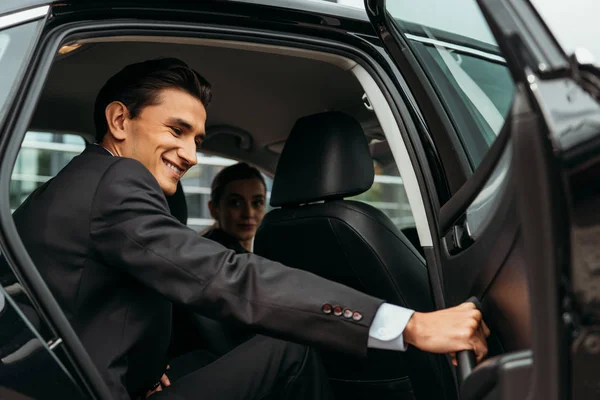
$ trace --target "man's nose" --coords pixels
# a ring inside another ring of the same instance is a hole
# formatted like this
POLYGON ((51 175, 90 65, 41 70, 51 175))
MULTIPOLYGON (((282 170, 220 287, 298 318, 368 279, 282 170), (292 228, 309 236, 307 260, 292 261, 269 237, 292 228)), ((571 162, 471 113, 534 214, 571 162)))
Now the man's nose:
POLYGON ((192 140, 191 143, 186 142, 185 145, 180 147, 178 151, 178 156, 182 159, 187 163, 190 168, 198 163, 196 148, 196 144, 194 140, 192 140))

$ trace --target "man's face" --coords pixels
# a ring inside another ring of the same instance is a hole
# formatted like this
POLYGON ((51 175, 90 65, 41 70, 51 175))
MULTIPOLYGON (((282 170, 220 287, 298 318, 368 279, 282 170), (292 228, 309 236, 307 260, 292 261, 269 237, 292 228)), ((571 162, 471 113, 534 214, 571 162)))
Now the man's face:
POLYGON ((122 156, 136 159, 146 166, 156 179, 166 195, 171 195, 175 193, 178 181, 182 178, 186 171, 197 163, 196 149, 198 144, 204 139, 205 133, 206 110, 202 103, 197 99, 184 91, 176 89, 166 89, 161 91, 160 98, 160 104, 145 106, 136 118, 126 120, 126 137, 119 147, 122 156))

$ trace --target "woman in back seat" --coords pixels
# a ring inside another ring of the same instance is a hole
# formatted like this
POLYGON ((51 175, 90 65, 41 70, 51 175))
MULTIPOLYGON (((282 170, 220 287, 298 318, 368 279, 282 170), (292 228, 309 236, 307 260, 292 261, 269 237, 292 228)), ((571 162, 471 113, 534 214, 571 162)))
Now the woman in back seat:
POLYGON ((215 225, 206 232, 202 232, 203 236, 217 242, 239 254, 252 251, 253 242, 257 229, 265 214, 266 186, 264 179, 258 170, 245 163, 238 163, 222 169, 214 178, 211 187, 211 195, 208 206, 212 216, 215 220, 215 225))

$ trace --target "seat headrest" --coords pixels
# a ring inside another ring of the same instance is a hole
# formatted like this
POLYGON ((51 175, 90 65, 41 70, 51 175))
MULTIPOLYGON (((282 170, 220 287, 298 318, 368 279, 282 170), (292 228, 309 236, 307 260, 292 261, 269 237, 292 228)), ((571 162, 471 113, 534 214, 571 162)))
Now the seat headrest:
POLYGON ((294 205, 317 201, 339 199, 363 193, 372 186, 374 179, 374 167, 366 138, 360 125, 354 118, 340 112, 326 112, 301 118, 296 122, 286 142, 277 166, 271 194, 270 204, 275 207, 294 205))

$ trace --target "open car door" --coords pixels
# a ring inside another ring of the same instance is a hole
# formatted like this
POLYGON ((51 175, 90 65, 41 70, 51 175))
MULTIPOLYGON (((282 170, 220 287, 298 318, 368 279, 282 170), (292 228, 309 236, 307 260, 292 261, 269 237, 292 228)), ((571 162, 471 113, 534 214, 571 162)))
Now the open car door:
MULTIPOLYGON (((597 207, 600 190, 600 83, 598 70, 566 55, 528 0, 393 1, 365 0, 366 11, 388 53, 405 78, 424 115, 441 158, 449 193, 447 198, 439 191, 425 190, 426 204, 432 204, 430 224, 434 247, 425 249, 430 279, 438 308, 456 305, 473 296, 480 300, 483 315, 491 330, 489 359, 476 367, 468 357, 459 358, 458 380, 461 399, 531 399, 598 398, 600 387, 596 371, 600 354, 599 318, 600 212, 597 207)), ((425 175, 434 166, 420 166, 425 175)))

